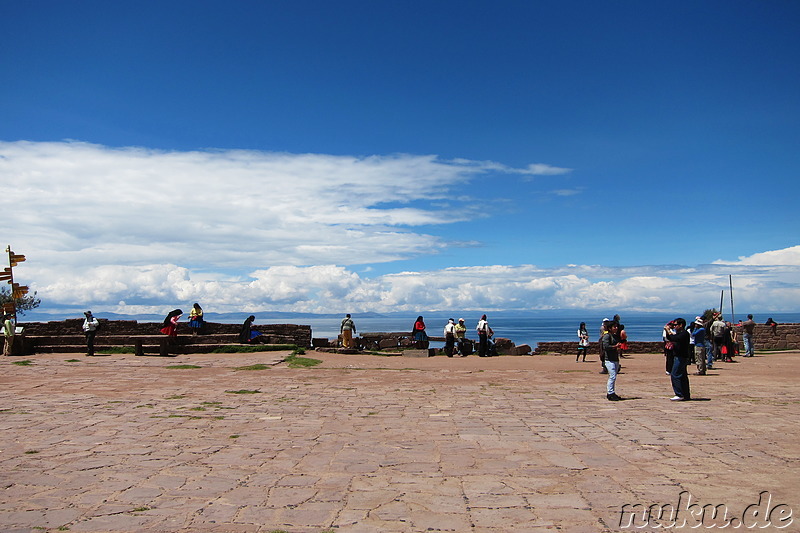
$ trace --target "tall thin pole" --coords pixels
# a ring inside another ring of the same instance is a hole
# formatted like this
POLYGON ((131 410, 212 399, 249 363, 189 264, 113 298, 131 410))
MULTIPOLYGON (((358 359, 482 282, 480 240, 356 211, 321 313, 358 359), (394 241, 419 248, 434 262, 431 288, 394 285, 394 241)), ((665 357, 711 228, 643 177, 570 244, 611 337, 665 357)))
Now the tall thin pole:
POLYGON ((732 280, 732 275, 729 275, 730 300, 731 302, 731 322, 735 324, 734 303, 733 295, 732 280))
POLYGON ((724 292, 724 288, 721 292, 720 299, 719 313, 721 316, 723 312, 724 292))
MULTIPOLYGON (((13 316, 16 322, 16 301, 14 293, 13 269, 12 266, 12 252, 9 244, 6 249, 8 256, 9 266, 8 270, 9 276, 8 282, 11 288, 9 293, 11 298, 8 305, 8 309, 13 316)), ((5 309, 2 311, 5 313, 5 309)))

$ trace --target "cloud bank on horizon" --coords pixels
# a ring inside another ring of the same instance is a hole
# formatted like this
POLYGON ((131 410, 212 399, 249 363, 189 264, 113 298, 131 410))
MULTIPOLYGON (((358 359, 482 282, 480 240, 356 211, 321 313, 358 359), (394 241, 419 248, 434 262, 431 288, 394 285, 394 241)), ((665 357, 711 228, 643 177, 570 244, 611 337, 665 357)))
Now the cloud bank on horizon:
POLYGON ((16 252, 29 256, 17 277, 38 292, 44 303, 40 311, 59 315, 90 306, 94 311, 149 315, 197 301, 211 312, 289 311, 315 313, 461 310, 606 309, 645 311, 701 310, 713 306, 733 275, 737 299, 758 310, 795 311, 800 300, 800 245, 705 264, 604 266, 573 264, 543 267, 530 264, 483 264, 368 275, 372 266, 443 253, 452 248, 485 246, 485 242, 441 229, 487 217, 479 191, 484 180, 546 180, 556 198, 581 194, 580 188, 566 188, 562 182, 571 169, 536 162, 517 169, 493 161, 444 160, 432 155, 395 154, 364 157, 318 154, 273 153, 248 150, 166 151, 141 148, 114 148, 79 142, 16 142, 0 142, 0 175, 5 184, 0 204, 4 213, 15 213, 14 230, 5 236, 16 252))

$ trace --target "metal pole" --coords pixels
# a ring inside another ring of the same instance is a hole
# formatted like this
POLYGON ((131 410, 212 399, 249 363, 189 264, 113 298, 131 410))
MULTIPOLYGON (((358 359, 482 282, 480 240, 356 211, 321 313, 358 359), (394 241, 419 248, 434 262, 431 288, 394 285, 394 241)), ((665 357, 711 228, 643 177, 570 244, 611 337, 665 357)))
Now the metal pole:
POLYGON ((734 304, 733 294, 732 281, 732 275, 729 275, 730 298, 731 304, 731 323, 733 324, 735 323, 734 304))
POLYGON ((721 316, 723 312, 724 292, 724 288, 721 292, 720 299, 719 313, 721 316))
POLYGON ((13 308, 11 313, 14 317, 14 321, 16 322, 16 301, 14 296, 13 269, 11 260, 12 252, 10 245, 7 245, 6 251, 8 255, 9 273, 10 277, 8 283, 10 286, 10 303, 13 308))

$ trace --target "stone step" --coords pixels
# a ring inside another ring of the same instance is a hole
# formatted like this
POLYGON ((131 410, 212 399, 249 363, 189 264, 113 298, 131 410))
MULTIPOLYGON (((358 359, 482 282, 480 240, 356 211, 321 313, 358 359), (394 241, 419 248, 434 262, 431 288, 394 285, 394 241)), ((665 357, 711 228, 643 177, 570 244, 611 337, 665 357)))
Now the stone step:
MULTIPOLYGON (((95 339, 95 345, 105 345, 118 346, 133 345, 138 341, 147 344, 158 344, 167 337, 163 335, 97 335, 95 339)), ((179 336, 175 338, 175 342, 180 345, 227 344, 239 344, 237 334, 216 334, 205 336, 179 336)), ((85 344, 86 340, 83 335, 48 336, 35 336, 27 335, 24 337, 36 346, 49 345, 72 345, 85 344)))
MULTIPOLYGON (((167 346, 166 352, 171 355, 201 353, 211 353, 216 349, 233 345, 238 346, 244 346, 237 343, 218 343, 216 344, 209 344, 179 345, 167 346)), ((42 345, 36 346, 35 353, 69 353, 86 354, 86 345, 82 344, 78 345, 74 344, 71 345, 59 344, 57 345, 42 345)), ((160 355, 162 352, 162 345, 160 344, 141 344, 143 355, 160 355)), ((135 349, 134 345, 123 346, 121 345, 106 345, 95 343, 95 353, 103 351, 123 347, 128 347, 135 349)), ((264 347, 264 351, 273 351, 284 344, 265 344, 261 345, 252 345, 264 347)), ((239 353, 231 351, 230 355, 238 355, 239 353)))

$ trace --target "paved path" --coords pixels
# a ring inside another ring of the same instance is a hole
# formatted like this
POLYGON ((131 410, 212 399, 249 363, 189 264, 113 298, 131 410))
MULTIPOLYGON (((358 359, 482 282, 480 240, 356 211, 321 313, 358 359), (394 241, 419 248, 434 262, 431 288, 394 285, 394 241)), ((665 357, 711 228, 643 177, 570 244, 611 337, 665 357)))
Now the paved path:
POLYGON ((727 506, 730 517, 763 526, 766 513, 752 514, 763 490, 762 506, 774 510, 770 519, 788 531, 800 531, 800 516, 785 517, 787 508, 800 514, 800 385, 800 352, 765 354, 720 366, 707 376, 692 378, 694 402, 670 402, 671 391, 661 355, 635 355, 624 360, 617 391, 629 401, 607 402, 598 362, 575 363, 571 356, 429 359, 308 353, 324 362, 316 368, 291 369, 282 364, 262 370, 236 369, 257 363, 273 363, 285 354, 195 355, 170 358, 119 356, 89 358, 55 354, 30 356, 31 366, 17 365, 21 358, 0 359, 0 532, 44 531, 103 532, 411 532, 427 531, 514 532, 547 531, 592 532, 635 530, 645 518, 622 513, 623 506, 678 505, 689 525, 659 530, 690 531, 696 523, 684 508, 689 494, 695 503, 727 506), (168 368, 185 363, 202 368, 168 368))

